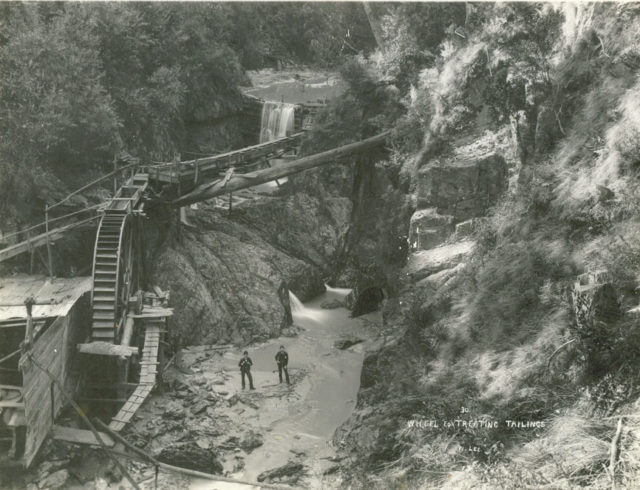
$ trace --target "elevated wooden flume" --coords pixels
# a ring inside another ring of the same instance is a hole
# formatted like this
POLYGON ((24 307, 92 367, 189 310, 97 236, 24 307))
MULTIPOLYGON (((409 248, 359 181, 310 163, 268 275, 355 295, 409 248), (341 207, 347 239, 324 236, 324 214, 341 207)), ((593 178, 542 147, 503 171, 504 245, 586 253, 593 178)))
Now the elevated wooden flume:
MULTIPOLYGON (((161 378, 168 321, 173 312, 168 305, 169 295, 155 286, 148 292, 143 264, 145 208, 158 202, 171 203, 176 208, 274 180, 322 165, 336 163, 345 156, 384 144, 389 134, 385 132, 367 139, 303 158, 295 158, 305 133, 301 132, 277 140, 195 160, 149 165, 137 163, 128 165, 86 186, 81 191, 117 175, 126 175, 124 182, 108 202, 46 221, 46 233, 40 233, 0 250, 0 262, 26 252, 33 254, 38 247, 48 245, 75 228, 98 222, 93 254, 92 276, 78 286, 72 303, 65 311, 66 323, 54 321, 55 328, 49 327, 46 318, 28 311, 27 316, 3 318, 0 303, 0 328, 21 328, 35 336, 33 343, 24 341, 14 370, 17 374, 14 386, 0 385, 0 393, 14 393, 10 401, 0 399, 0 406, 16 411, 13 418, 12 451, 17 451, 20 427, 26 427, 26 439, 21 465, 29 466, 48 433, 61 439, 97 443, 95 436, 87 431, 53 425, 53 420, 63 405, 51 387, 51 401, 44 410, 37 397, 48 397, 46 374, 60 377, 63 384, 72 371, 64 352, 55 354, 42 342, 59 343, 61 352, 70 339, 78 339, 73 345, 81 366, 80 391, 72 393, 81 404, 111 404, 117 411, 108 427, 116 432, 124 428, 161 378), (82 315, 81 301, 84 296, 88 304, 87 321, 90 325, 80 333, 71 330, 75 315, 82 315), (287 161, 271 167, 269 160, 286 155, 287 161), (49 373, 40 373, 35 367, 44 367, 49 373), (54 222, 64 222, 54 229, 49 224, 54 222), (88 217, 83 212, 96 214, 88 217)), ((54 279, 50 256, 48 285, 65 284, 65 279, 54 279)), ((39 224, 29 228, 31 233, 44 224, 39 224)))

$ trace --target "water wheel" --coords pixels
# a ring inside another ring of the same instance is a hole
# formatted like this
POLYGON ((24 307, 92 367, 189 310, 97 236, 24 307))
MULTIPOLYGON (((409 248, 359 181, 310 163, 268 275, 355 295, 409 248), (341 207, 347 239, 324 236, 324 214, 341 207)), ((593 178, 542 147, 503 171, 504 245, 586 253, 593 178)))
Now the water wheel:
POLYGON ((92 318, 91 340, 118 343, 121 335, 119 328, 124 322, 127 312, 127 307, 130 295, 138 289, 139 274, 137 272, 139 262, 136 258, 137 246, 137 228, 134 224, 135 217, 131 213, 123 212, 116 212, 108 210, 101 220, 96 239, 93 267, 92 318))

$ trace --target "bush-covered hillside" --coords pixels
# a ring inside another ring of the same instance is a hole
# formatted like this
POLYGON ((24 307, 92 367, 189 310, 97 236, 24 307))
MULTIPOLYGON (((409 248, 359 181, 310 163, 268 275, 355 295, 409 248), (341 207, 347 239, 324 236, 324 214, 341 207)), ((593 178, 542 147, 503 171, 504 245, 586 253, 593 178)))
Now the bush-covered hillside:
MULTIPOLYGON (((359 119, 344 126, 367 131, 393 126, 396 133, 388 166, 397 170, 397 189, 407 193, 409 201, 420 207, 422 183, 431 168, 452 168, 487 152, 503 155, 509 171, 509 189, 485 217, 474 222, 472 234, 453 233, 441 249, 410 254, 407 268, 391 271, 372 256, 373 263, 400 292, 387 300, 385 308, 387 343, 365 360, 357 412, 336 438, 352 456, 350 483, 388 488, 437 484, 449 488, 494 488, 610 486, 612 479, 626 489, 638 482, 640 431, 637 418, 640 331, 636 311, 640 269, 638 183, 640 156, 640 43, 640 10, 636 4, 597 4, 574 6, 515 4, 471 4, 461 11, 449 5, 437 17, 449 21, 437 39, 419 38, 414 8, 431 20, 435 14, 426 7, 388 7, 378 16, 382 33, 393 33, 375 54, 358 59, 359 73, 367 73, 370 94, 382 94, 359 119), (534 429, 408 428, 409 421, 458 418, 462 406, 475 418, 493 420, 506 428, 508 420, 541 422, 534 429), (439 268, 424 260, 460 246, 464 243, 465 253, 439 268), (580 293, 586 272, 598 277, 597 294, 584 305, 580 293), (624 414, 619 451, 611 461, 610 443, 624 414), (387 105, 400 103, 404 108, 389 122, 387 105), (408 41, 414 51, 401 48, 408 41)), ((354 115, 339 105, 351 103, 348 94, 333 107, 327 128, 354 115)), ((373 233, 381 246, 390 239, 381 232, 383 220, 373 233)), ((362 75, 352 81, 352 87, 362 87, 362 75)))
POLYGON ((56 202, 69 191, 112 169, 114 158, 125 153, 145 161, 171 161, 177 153, 188 158, 201 151, 222 150, 243 145, 239 129, 231 126, 217 130, 214 140, 200 148, 192 127, 235 114, 241 105, 239 85, 248 83, 244 70, 298 63, 327 67, 335 65, 348 54, 369 51, 374 43, 365 12, 360 4, 311 4, 202 3, 188 4, 180 2, 144 3, 7 2, 0 6, 0 111, 3 123, 0 129, 0 187, 8 191, 0 195, 0 215, 5 228, 40 220, 45 203, 56 202))

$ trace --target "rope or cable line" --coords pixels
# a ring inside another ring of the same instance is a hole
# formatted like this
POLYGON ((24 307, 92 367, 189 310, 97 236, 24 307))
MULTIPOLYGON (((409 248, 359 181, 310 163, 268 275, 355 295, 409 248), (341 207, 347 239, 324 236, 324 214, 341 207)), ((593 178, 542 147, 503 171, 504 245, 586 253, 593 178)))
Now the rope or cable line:
POLYGON ((30 361, 50 378, 60 391, 63 396, 71 405, 89 428, 100 445, 101 448, 116 465, 123 475, 132 485, 136 490, 140 490, 139 486, 119 460, 111 453, 102 439, 100 434, 95 427, 77 404, 66 392, 56 376, 53 375, 49 370, 38 363, 33 357, 30 351, 28 351, 27 355, 30 361))
POLYGON ((118 174, 124 171, 132 168, 141 166, 140 163, 133 163, 120 167, 113 171, 112 171, 69 194, 59 202, 55 203, 47 208, 50 210, 62 204, 67 201, 72 197, 96 185, 101 182, 118 174))
MULTIPOLYGON (((49 223, 57 221, 95 209, 99 208, 101 206, 105 203, 100 203, 95 205, 64 215, 56 217, 49 219, 49 223)), ((4 239, 14 236, 33 230, 37 228, 46 224, 46 222, 44 221, 29 227, 3 236, 4 239)))
POLYGON ((19 349, 15 351, 0 359, 0 364, 10 359, 16 355, 17 354, 21 352, 21 350, 19 349))

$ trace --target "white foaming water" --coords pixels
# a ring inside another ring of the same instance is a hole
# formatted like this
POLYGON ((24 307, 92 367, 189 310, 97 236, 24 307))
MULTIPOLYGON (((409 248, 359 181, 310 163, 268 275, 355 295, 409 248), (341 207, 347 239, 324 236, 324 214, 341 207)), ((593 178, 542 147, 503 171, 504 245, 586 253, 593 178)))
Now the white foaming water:
POLYGON ((285 137, 294 130, 294 123, 295 105, 281 102, 265 101, 262 110, 260 137, 261 143, 270 141, 285 137))
POLYGON ((333 288, 328 285, 325 284, 326 291, 329 293, 332 293, 338 296, 344 297, 345 296, 352 292, 352 288, 333 288))
MULTIPOLYGON (((299 319, 304 319, 313 321, 310 325, 321 320, 324 312, 317 309, 311 308, 306 307, 290 290, 289 295, 292 317, 299 319)), ((303 320, 302 324, 306 323, 303 320)))

